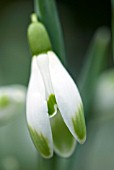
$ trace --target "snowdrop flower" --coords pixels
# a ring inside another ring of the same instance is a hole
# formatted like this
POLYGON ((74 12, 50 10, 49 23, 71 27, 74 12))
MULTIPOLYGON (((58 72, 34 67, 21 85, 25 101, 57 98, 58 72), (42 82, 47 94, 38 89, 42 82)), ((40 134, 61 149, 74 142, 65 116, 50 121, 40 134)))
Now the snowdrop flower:
MULTIPOLYGON (((53 152, 53 144, 52 133, 51 126, 50 122, 53 117, 57 115, 59 111, 65 123, 69 130, 76 139, 82 144, 85 140, 85 125, 83 113, 83 107, 81 99, 77 88, 74 82, 59 60, 56 56, 52 51, 50 51, 45 54, 41 54, 37 56, 34 56, 32 60, 32 64, 31 75, 28 89, 27 100, 27 116, 28 126, 32 137, 37 149, 39 150, 44 157, 51 157, 53 152)), ((60 131, 57 133, 60 133, 62 127, 59 127, 59 121, 54 125, 52 127, 55 126, 54 128, 59 128, 60 131)), ((73 140, 71 140, 71 144, 74 149, 74 144, 73 140)), ((55 150, 58 150, 59 153, 59 147, 58 149, 55 145, 55 150)), ((62 139, 62 134, 61 137, 62 139)))
POLYGON ((30 79, 28 87, 26 104, 27 120, 29 131, 33 141, 37 149, 43 157, 48 158, 52 157, 53 153, 53 149, 58 155, 65 157, 69 157, 73 152, 76 145, 76 139, 80 143, 84 143, 86 136, 86 132, 85 121, 83 111, 83 106, 81 98, 76 85, 73 80, 60 61, 54 52, 50 50, 51 48, 50 41, 46 31, 43 25, 35 20, 30 26, 28 32, 29 42, 33 56, 32 61, 31 68, 31 72, 30 79))
POLYGON ((11 85, 7 86, 4 86, 0 87, 0 126, 5 124, 14 117, 21 112, 24 111, 25 99, 26 90, 24 86, 20 85, 11 85))

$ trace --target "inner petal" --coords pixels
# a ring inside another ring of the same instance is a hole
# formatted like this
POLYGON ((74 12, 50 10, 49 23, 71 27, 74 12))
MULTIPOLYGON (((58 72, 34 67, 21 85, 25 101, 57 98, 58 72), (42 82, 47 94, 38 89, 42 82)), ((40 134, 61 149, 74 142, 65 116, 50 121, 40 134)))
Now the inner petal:
POLYGON ((37 63, 40 70, 40 74, 41 73, 45 88, 45 94, 48 108, 48 112, 49 116, 52 116, 56 114, 57 112, 57 105, 53 89, 52 85, 51 78, 49 70, 49 59, 47 54, 41 54, 37 56, 37 63))

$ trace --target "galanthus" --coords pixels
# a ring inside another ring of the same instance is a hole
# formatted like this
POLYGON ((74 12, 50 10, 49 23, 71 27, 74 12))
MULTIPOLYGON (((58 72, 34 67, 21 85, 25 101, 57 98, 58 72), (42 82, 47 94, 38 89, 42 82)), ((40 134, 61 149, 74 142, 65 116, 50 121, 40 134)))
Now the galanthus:
POLYGON ((27 121, 30 134, 37 149, 43 157, 48 158, 52 157, 54 151, 61 156, 65 157, 69 157, 73 152, 75 148, 76 144, 76 139, 80 143, 84 143, 86 136, 86 132, 85 121, 83 111, 83 106, 81 98, 76 85, 73 80, 60 61, 57 56, 51 49, 50 41, 46 31, 43 25, 35 20, 30 26, 28 30, 29 43, 33 54, 32 62, 31 67, 31 74, 29 83, 28 87, 26 108, 27 114, 27 121), (34 39, 42 44, 40 45, 34 44, 34 39), (40 40, 42 36, 43 40, 44 38, 43 42, 46 42, 45 46, 40 40))
POLYGON ((0 126, 6 124, 16 116, 14 115, 21 114, 19 113, 24 112, 25 104, 26 88, 24 86, 20 85, 11 85, 7 86, 1 86, 0 89, 0 126))

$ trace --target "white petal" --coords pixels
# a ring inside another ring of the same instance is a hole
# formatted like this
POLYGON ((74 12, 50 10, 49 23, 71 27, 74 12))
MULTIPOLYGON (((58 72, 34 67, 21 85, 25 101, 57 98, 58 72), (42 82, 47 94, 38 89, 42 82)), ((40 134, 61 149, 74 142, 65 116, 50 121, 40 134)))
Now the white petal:
POLYGON ((54 94, 52 86, 50 74, 49 69, 49 59, 47 54, 41 54, 37 56, 37 63, 40 70, 40 74, 41 73, 45 88, 46 98, 47 100, 48 98, 51 94, 54 94))
POLYGON ((27 113, 27 120, 30 133, 34 143, 36 147, 43 157, 48 158, 49 158, 53 155, 53 151, 52 136, 51 130, 48 113, 47 112, 47 105, 45 99, 45 91, 42 78, 36 62, 36 57, 34 57, 32 63, 32 71, 29 85, 28 89, 27 100, 27 107, 26 105, 27 113))
POLYGON ((47 54, 41 54, 37 56, 37 62, 40 72, 41 73, 45 88, 46 100, 47 100, 48 110, 48 114, 51 116, 55 115, 57 112, 56 101, 53 99, 55 98, 54 93, 52 86, 51 77, 50 78, 49 63, 49 58, 47 54))
POLYGON ((29 89, 31 89, 35 91, 33 92, 37 91, 36 92, 38 91, 45 100, 45 88, 41 73, 40 72, 39 68, 37 64, 37 58, 35 56, 32 58, 31 73, 29 87, 29 89))
POLYGON ((49 64, 51 79, 53 87, 54 92, 59 109, 62 115, 63 119, 71 132, 76 139, 81 143, 83 143, 85 140, 86 133, 85 126, 85 122, 83 112, 83 108, 81 98, 77 88, 72 78, 71 77, 62 65, 59 60, 53 52, 48 52, 49 60, 49 64))
POLYGON ((8 123, 9 120, 14 118, 17 114, 19 114, 23 112, 24 114, 25 110, 25 104, 26 88, 24 86, 20 85, 8 85, 10 86, 6 86, 0 87, 0 125, 4 125, 4 123, 8 123))

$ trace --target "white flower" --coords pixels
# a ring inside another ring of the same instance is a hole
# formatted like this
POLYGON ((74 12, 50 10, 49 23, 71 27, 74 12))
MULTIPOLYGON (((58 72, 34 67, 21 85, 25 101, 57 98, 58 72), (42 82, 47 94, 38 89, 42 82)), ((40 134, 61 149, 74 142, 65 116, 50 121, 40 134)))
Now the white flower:
POLYGON ((43 157, 50 158, 53 154, 53 148, 55 152, 64 157, 70 156, 74 150, 76 144, 76 140, 81 143, 85 142, 86 136, 86 130, 84 116, 83 111, 83 107, 80 95, 76 86, 74 82, 59 60, 53 52, 50 51, 46 53, 38 55, 33 57, 32 62, 31 71, 31 75, 27 95, 27 107, 26 105, 27 113, 27 120, 30 133, 34 143, 36 147, 43 157))
POLYGON ((9 122, 8 121, 14 117, 16 116, 14 115, 20 114, 20 112, 24 111, 25 104, 26 88, 24 86, 20 85, 10 85, 8 86, 1 86, 0 89, 0 126, 5 124, 9 122))

